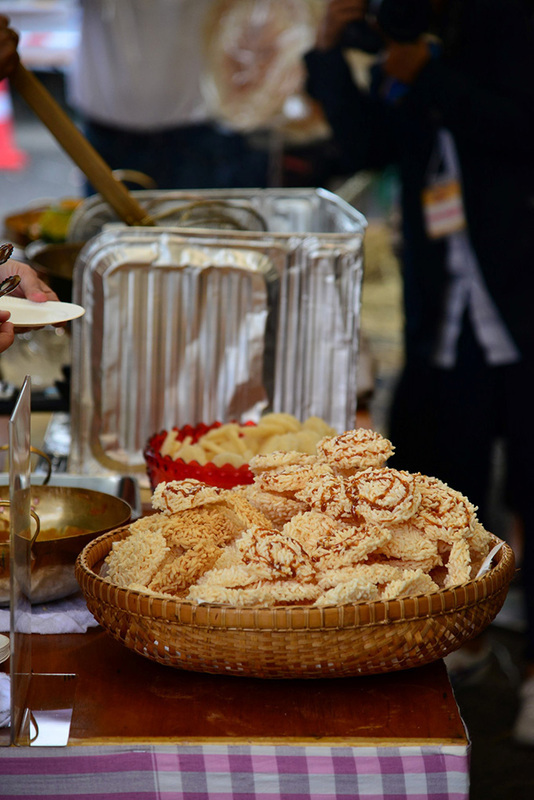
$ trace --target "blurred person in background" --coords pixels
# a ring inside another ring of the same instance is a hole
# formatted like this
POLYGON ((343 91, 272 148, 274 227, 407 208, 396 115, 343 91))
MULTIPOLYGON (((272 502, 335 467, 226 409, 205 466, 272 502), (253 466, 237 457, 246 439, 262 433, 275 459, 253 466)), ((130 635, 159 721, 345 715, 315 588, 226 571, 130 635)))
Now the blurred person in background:
POLYGON ((81 0, 81 34, 79 46, 67 86, 69 103, 80 116, 86 137, 112 169, 136 170, 150 177, 160 189, 262 187, 266 185, 268 166, 268 153, 251 147, 244 135, 212 120, 202 92, 204 22, 215 0, 81 0))
POLYGON ((329 0, 315 48, 306 55, 309 92, 321 102, 347 166, 352 171, 398 166, 402 216, 402 260, 405 324, 405 362, 392 403, 388 432, 397 450, 389 465, 438 477, 466 495, 478 507, 479 518, 487 525, 493 448, 497 438, 505 442, 507 501, 524 526, 519 562, 527 616, 526 666, 514 736, 521 744, 534 745, 534 513, 530 499, 534 482, 534 417, 532 410, 534 374, 534 327, 531 316, 534 293, 534 20, 532 3, 527 0, 388 0, 370 3, 360 0, 329 0), (356 83, 344 55, 345 47, 368 47, 378 53, 366 88, 356 83))
MULTIPOLYGON (((40 280, 36 272, 28 265, 10 258, 6 262, 0 264, 0 282, 12 275, 20 275, 21 280, 17 288, 12 292, 12 296, 24 297, 35 302, 44 302, 48 300, 58 300, 57 296, 44 282, 40 280)), ((0 14, 0 80, 9 77, 19 62, 18 46, 19 36, 10 26, 8 17, 0 14)), ((15 332, 13 324, 9 322, 10 312, 5 310, 0 310, 0 353, 5 351, 13 344, 15 332)))

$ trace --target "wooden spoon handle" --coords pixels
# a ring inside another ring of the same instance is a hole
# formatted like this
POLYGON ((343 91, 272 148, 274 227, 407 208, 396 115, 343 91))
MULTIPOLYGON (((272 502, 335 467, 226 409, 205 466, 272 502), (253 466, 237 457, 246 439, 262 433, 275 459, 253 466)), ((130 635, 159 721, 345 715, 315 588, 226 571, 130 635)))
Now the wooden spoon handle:
POLYGON ((122 220, 129 225, 148 225, 151 221, 146 212, 129 192, 125 185, 114 177, 109 167, 83 135, 40 81, 20 63, 14 73, 10 75, 10 83, 24 99, 53 135, 57 141, 82 171, 90 182, 111 206, 122 220))

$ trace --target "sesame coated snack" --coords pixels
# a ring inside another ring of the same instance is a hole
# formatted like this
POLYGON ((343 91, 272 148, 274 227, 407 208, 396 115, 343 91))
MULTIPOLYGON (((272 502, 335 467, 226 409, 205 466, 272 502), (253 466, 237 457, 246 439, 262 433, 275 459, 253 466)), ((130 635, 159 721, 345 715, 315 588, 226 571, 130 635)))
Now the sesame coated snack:
POLYGON ((308 605, 323 606, 396 599, 449 588, 474 579, 494 540, 477 519, 475 507, 464 496, 437 479, 387 467, 386 461, 393 452, 393 444, 374 431, 358 429, 319 440, 316 455, 282 451, 255 456, 250 465, 255 477, 251 485, 223 491, 194 480, 158 484, 153 496, 154 514, 130 525, 128 537, 114 544, 105 566, 107 578, 121 586, 184 599, 194 602, 244 606, 308 605))

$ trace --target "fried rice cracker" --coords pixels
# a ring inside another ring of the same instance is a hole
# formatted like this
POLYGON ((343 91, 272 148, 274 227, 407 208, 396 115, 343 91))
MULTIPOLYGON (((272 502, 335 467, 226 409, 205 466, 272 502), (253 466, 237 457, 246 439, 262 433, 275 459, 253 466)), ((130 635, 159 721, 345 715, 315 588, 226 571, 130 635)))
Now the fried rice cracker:
POLYGON ((322 588, 331 588, 340 583, 351 581, 357 579, 363 585, 368 584, 377 587, 382 587, 392 581, 401 578, 405 570, 395 565, 390 564, 386 562, 374 562, 372 563, 358 563, 351 566, 343 567, 336 567, 318 572, 317 577, 317 581, 322 588))
POLYGON ((132 585, 146 585, 160 566, 170 549, 161 526, 156 521, 149 517, 138 520, 129 526, 129 535, 124 539, 113 543, 111 550, 105 561, 105 570, 103 574, 111 581, 120 587, 127 588, 132 585))
POLYGON ((225 547, 231 543, 246 530, 248 523, 247 519, 222 503, 193 508, 167 518, 169 523, 164 535, 169 549, 165 557, 159 564, 157 570, 147 584, 147 588, 176 596, 182 596, 186 589, 215 564, 225 547))
POLYGON ((213 566, 225 548, 239 536, 253 523, 267 528, 273 524, 242 496, 225 491, 215 495, 198 491, 193 495, 196 502, 203 496, 209 497, 206 506, 198 505, 176 513, 160 512, 136 521, 129 526, 129 535, 120 542, 116 542, 106 560, 106 567, 109 578, 121 586, 143 586, 153 592, 181 596, 192 582, 213 566))
POLYGON ((422 569, 408 570, 385 564, 373 564, 371 565, 358 565, 350 569, 335 569, 318 574, 318 583, 324 590, 324 594, 316 601, 315 605, 326 605, 339 602, 355 602, 391 599, 425 593, 429 591, 435 591, 438 587, 422 569))
POLYGON ((188 598, 206 602, 223 602, 221 598, 239 595, 238 605, 263 603, 270 605, 282 603, 297 603, 316 598, 320 591, 315 581, 315 568, 310 558, 299 542, 273 530, 256 527, 248 529, 232 546, 213 567, 200 578, 195 587, 190 587, 188 598))
POLYGON ((236 548, 240 551, 242 561, 260 579, 297 579, 304 583, 314 580, 315 568, 309 555, 298 541, 281 533, 272 530, 255 526, 248 529, 236 543, 236 548))
POLYGON ((283 527, 282 532, 300 542, 314 562, 318 570, 326 570, 335 567, 343 568, 367 561, 369 555, 374 553, 376 549, 387 542, 391 535, 387 529, 381 529, 376 526, 353 526, 334 520, 322 512, 310 511, 296 515, 283 527))
POLYGON ((435 583, 430 576, 421 570, 411 571, 407 570, 402 577, 387 584, 382 591, 380 599, 384 601, 430 593, 437 591, 439 587, 435 583))
POLYGON ((341 476, 318 470, 309 474, 308 479, 300 490, 296 492, 295 497, 308 505, 311 509, 320 511, 336 520, 357 522, 357 515, 355 511, 358 501, 358 492, 346 481, 341 476))
POLYGON ((157 485, 152 497, 152 505, 155 510, 168 515, 210 503, 219 502, 223 490, 206 484, 194 479, 187 479, 180 481, 161 482, 157 485))
POLYGON ((358 511, 366 520, 379 524, 392 524, 407 520, 415 514, 421 502, 421 493, 417 486, 414 474, 385 467, 365 469, 346 479, 346 483, 353 489, 352 496, 357 500, 356 507, 358 511))
POLYGON ((322 607, 326 606, 362 602, 371 602, 379 599, 379 592, 376 585, 368 583, 364 583, 356 577, 345 582, 339 583, 331 588, 324 591, 313 604, 322 607))
POLYGON ((320 464, 316 461, 310 464, 292 465, 288 466, 281 470, 272 470, 264 472, 256 477, 253 484, 261 491, 277 493, 295 499, 297 492, 301 491, 308 485, 310 481, 320 481, 333 475, 329 466, 325 464, 320 464))
POLYGON ((484 561, 495 543, 494 538, 484 527, 481 523, 476 523, 474 530, 473 535, 467 539, 469 546, 471 562, 471 571, 470 578, 472 579, 476 577, 484 561))
POLYGON ((228 588, 205 583, 191 586, 187 599, 202 603, 209 603, 229 605, 239 607, 289 605, 310 605, 319 595, 321 591, 317 585, 311 584, 302 584, 296 581, 281 581, 260 583, 242 588, 228 588))
POLYGON ((413 520, 389 526, 388 527, 392 537, 380 548, 380 552, 390 558, 406 561, 426 563, 433 562, 434 566, 442 562, 438 541, 427 538, 424 533, 413 524, 413 520))
POLYGON ((447 565, 447 575, 445 579, 445 587, 449 588, 469 581, 471 577, 471 556, 468 542, 464 539, 459 539, 452 545, 447 565))
POLYGON ((435 478, 416 474, 416 482, 421 494, 421 502, 412 522, 428 537, 445 541, 452 544, 459 539, 472 535, 477 522, 476 508, 464 495, 452 489, 445 483, 435 478))
POLYGON ((314 464, 318 461, 317 456, 295 451, 274 451, 270 453, 254 455, 249 461, 249 468, 254 475, 259 475, 265 472, 278 471, 284 470, 288 467, 293 466, 306 466, 314 464))
POLYGON ((353 474, 357 471, 371 467, 381 467, 394 452, 394 448, 391 442, 376 432, 365 428, 357 428, 333 437, 325 437, 317 443, 317 455, 331 465, 335 472, 345 475, 353 474))
POLYGON ((473 528, 472 535, 468 538, 470 550, 472 555, 477 557, 482 561, 489 553, 493 544, 493 538, 492 534, 488 532, 480 522, 476 522, 473 528))
POLYGON ((245 497, 251 504, 265 515, 275 527, 280 528, 296 514, 308 510, 308 506, 303 502, 287 497, 280 493, 260 491, 256 485, 252 484, 245 487, 242 492, 245 497))

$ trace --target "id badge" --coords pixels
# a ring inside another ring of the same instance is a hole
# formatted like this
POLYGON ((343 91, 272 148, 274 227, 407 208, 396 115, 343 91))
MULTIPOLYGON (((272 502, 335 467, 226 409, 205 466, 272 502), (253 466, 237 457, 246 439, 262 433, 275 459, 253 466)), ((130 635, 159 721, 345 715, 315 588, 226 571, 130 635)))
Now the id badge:
POLYGON ((426 231, 429 238, 437 239, 459 231, 465 228, 465 220, 460 183, 456 179, 440 182, 436 182, 422 191, 422 200, 426 231))

